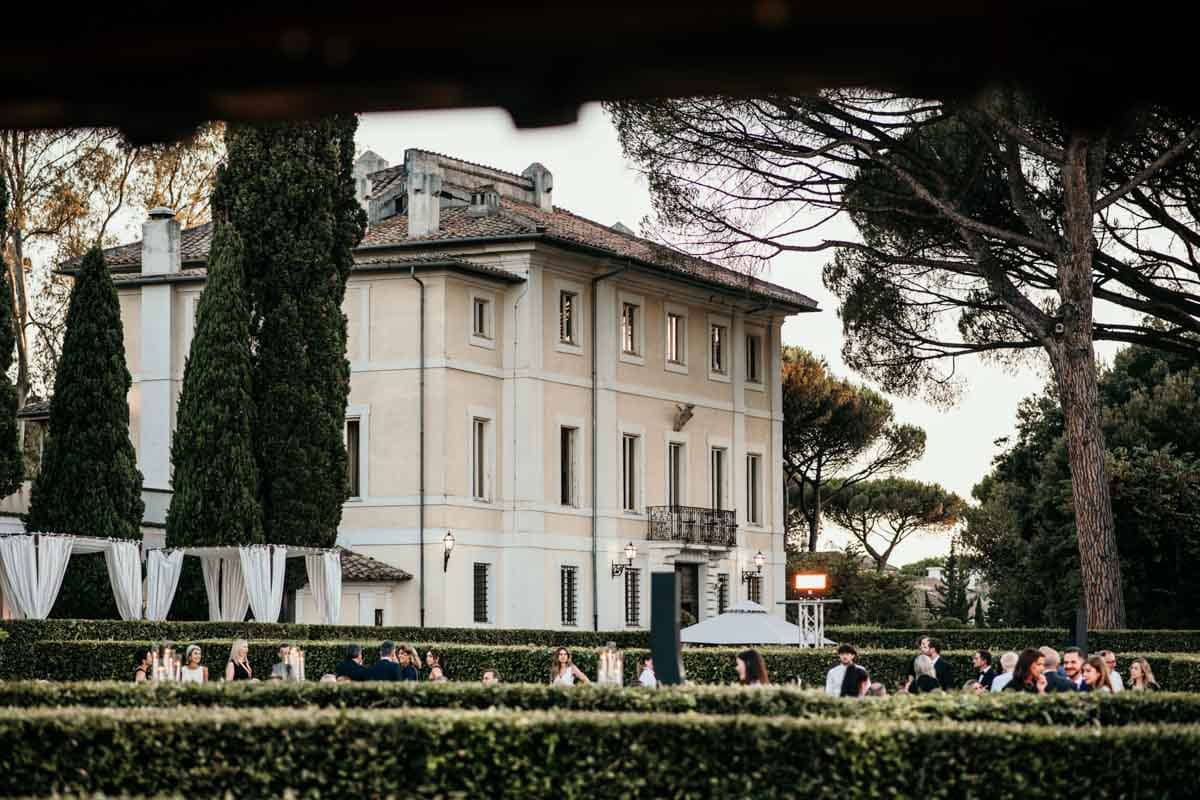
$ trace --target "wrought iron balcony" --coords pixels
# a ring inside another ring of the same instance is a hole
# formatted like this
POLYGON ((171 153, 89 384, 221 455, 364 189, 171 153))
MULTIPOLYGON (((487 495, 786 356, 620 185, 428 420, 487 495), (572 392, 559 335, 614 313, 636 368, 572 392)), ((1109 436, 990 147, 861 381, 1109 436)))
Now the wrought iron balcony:
POLYGON ((731 548, 736 546, 736 511, 684 506, 651 506, 647 508, 648 524, 647 538, 651 540, 680 542, 731 548))

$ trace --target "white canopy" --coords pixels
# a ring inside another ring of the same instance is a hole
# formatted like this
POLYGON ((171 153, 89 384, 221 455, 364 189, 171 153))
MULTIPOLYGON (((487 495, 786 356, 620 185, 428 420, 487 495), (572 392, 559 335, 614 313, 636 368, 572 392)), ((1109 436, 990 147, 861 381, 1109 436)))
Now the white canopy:
MULTIPOLYGON (((777 616, 769 614, 766 608, 752 601, 743 600, 726 612, 683 629, 681 633, 681 641, 686 644, 743 645, 796 645, 800 643, 800 628, 777 616)), ((832 641, 824 639, 820 645, 832 645, 832 641)))

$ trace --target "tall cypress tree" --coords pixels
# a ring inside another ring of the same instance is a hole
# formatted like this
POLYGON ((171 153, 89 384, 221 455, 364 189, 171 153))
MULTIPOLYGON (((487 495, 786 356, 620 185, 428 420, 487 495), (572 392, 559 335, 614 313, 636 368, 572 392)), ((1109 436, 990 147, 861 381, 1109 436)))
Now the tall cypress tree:
POLYGON ((248 304, 243 283, 241 244, 236 232, 222 220, 217 220, 209 258, 207 282, 199 301, 195 332, 186 364, 178 411, 178 424, 172 443, 173 485, 174 491, 166 520, 166 540, 169 547, 262 543, 263 539, 261 509, 258 496, 258 480, 253 445, 253 406, 248 304))
MULTIPOLYGON (((73 288, 66 318, 66 329, 51 402, 49 428, 40 471, 33 484, 30 510, 26 517, 26 530, 139 539, 144 508, 141 495, 142 481, 129 431, 129 412, 127 397, 132 382, 126 363, 118 296, 99 247, 85 255, 73 288)), ((117 615, 101 555, 73 558, 53 612, 55 616, 105 617, 117 615)))
POLYGON ((256 448, 265 539, 271 543, 329 547, 334 543, 346 492, 346 457, 342 431, 349 386, 349 367, 345 357, 346 321, 340 309, 352 261, 352 250, 365 231, 365 216, 355 199, 352 180, 353 140, 358 120, 352 116, 336 116, 310 122, 228 126, 226 134, 227 160, 213 203, 238 231, 245 246, 245 278, 251 301, 256 448))
MULTIPOLYGON (((16 338, 14 326, 13 293, 6 268, 0 284, 0 497, 7 497, 20 487, 23 477, 23 455, 19 440, 17 418, 18 403, 17 390, 8 376, 8 371, 11 366, 16 338)), ((7 211, 9 198, 7 186, 2 175, 0 175, 0 249, 5 241, 7 230, 7 211)))

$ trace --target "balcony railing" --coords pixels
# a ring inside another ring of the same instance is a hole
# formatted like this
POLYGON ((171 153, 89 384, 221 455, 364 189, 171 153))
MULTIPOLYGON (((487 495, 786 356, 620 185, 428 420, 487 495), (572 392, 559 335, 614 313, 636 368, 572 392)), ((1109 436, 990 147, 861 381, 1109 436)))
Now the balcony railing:
POLYGON ((736 545, 736 511, 684 506, 651 506, 647 508, 648 524, 647 538, 651 540, 680 542, 732 548, 736 545))

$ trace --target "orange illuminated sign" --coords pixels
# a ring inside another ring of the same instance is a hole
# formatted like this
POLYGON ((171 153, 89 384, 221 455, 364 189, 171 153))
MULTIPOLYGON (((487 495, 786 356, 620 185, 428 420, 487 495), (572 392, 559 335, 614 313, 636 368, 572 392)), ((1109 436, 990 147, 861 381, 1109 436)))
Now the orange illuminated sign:
POLYGON ((794 579, 795 581, 795 587, 796 591, 815 592, 825 591, 827 587, 827 574, 796 574, 794 579))

